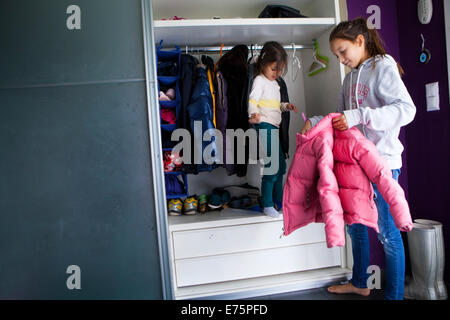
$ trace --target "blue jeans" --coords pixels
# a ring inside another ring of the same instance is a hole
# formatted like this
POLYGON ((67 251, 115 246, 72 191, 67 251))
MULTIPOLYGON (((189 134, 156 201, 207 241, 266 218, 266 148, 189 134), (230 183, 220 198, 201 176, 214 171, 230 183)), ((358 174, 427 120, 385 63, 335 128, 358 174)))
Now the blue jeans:
MULTIPOLYGON (((405 253, 402 238, 400 232, 396 227, 388 205, 381 195, 376 185, 372 183, 375 194, 375 201, 378 211, 378 225, 380 233, 377 235, 383 246, 385 254, 386 265, 385 276, 385 298, 389 300, 403 300, 404 288, 405 266, 405 253)), ((369 277, 367 270, 369 266, 369 241, 367 227, 361 224, 349 225, 347 229, 352 241, 352 250, 354 263, 351 283, 356 287, 361 288, 367 288, 367 281, 369 277)), ((400 174, 400 169, 392 170, 393 178, 398 181, 398 177, 400 174)))

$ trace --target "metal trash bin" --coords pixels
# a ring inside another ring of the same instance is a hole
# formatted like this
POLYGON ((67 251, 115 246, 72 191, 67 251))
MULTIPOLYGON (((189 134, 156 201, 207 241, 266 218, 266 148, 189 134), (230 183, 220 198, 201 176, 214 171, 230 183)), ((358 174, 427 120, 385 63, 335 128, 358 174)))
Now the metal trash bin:
POLYGON ((414 219, 413 230, 407 234, 411 265, 412 276, 406 282, 404 298, 408 299, 429 300, 443 300, 447 299, 447 292, 444 280, 445 255, 442 224, 436 221, 424 219, 414 219))

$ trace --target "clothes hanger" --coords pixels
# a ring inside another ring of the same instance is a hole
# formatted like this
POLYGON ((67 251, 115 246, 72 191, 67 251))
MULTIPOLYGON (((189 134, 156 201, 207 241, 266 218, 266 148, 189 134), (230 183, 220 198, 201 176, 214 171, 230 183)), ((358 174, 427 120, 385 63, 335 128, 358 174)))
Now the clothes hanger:
POLYGON ((298 73, 301 69, 301 62, 297 56, 296 57, 296 52, 295 43, 292 43, 293 52, 292 61, 292 79, 294 83, 296 79, 297 79, 298 73), (294 73, 295 68, 296 70, 295 72, 294 73), (298 68, 296 69, 295 67, 296 67, 298 68))
POLYGON ((249 63, 254 64, 252 63, 256 63, 256 61, 259 55, 257 48, 257 44, 251 44, 251 57, 249 61, 249 63))
POLYGON ((222 52, 224 45, 225 44, 221 43, 220 50, 219 58, 215 64, 214 67, 214 74, 217 70, 217 67, 219 62, 222 57, 222 52))
POLYGON ((313 58, 313 62, 309 70, 308 76, 313 76, 327 69, 329 61, 328 57, 320 55, 319 50, 319 46, 318 42, 314 39, 313 41, 314 45, 313 58))
POLYGON ((255 48, 254 58, 255 62, 256 60, 260 55, 260 51, 262 50, 257 48, 259 47, 257 43, 254 44, 255 48))
POLYGON ((198 61, 199 62, 197 66, 206 69, 206 67, 203 63, 201 57, 201 52, 199 47, 197 50, 196 58, 198 61))

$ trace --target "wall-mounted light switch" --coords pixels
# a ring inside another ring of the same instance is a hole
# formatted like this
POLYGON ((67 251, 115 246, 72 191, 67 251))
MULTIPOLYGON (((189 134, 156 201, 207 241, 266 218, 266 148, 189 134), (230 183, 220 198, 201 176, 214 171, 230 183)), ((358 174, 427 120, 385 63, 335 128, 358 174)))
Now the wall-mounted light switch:
POLYGON ((432 83, 426 84, 426 95, 427 111, 435 111, 440 110, 439 105, 439 82, 436 82, 432 83))

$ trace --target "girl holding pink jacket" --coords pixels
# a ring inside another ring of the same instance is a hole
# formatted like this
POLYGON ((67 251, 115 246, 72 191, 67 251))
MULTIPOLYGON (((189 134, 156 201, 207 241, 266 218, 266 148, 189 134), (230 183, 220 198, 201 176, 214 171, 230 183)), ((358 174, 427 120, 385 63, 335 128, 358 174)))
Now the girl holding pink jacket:
MULTIPOLYGON (((403 150, 403 146, 399 139, 400 128, 413 121, 416 110, 415 106, 401 78, 403 71, 393 58, 384 50, 381 40, 376 29, 368 29, 366 19, 359 18, 354 20, 341 22, 330 34, 330 46, 331 50, 341 63, 353 69, 345 77, 339 100, 338 108, 339 116, 333 118, 333 129, 343 131, 356 126, 375 146, 378 152, 387 162, 392 172, 393 179, 398 180, 402 163, 401 154, 403 150)), ((396 227, 388 205, 379 192, 377 185, 373 184, 378 215, 379 239, 383 245, 386 259, 386 282, 385 295, 386 299, 402 300, 404 292, 405 260, 404 248, 400 230, 396 227)), ((366 296, 370 294, 370 290, 367 286, 369 259, 369 241, 366 225, 356 223, 348 226, 347 230, 351 238, 354 264, 353 269, 353 276, 349 284, 330 286, 327 291, 335 293, 354 293, 366 296)), ((300 133, 305 134, 324 117, 317 116, 308 119, 300 133)))

